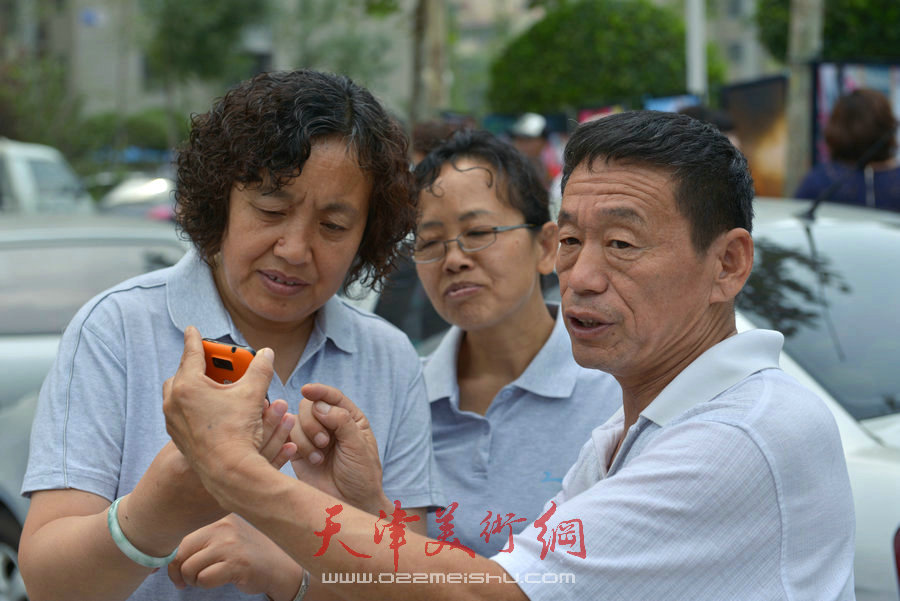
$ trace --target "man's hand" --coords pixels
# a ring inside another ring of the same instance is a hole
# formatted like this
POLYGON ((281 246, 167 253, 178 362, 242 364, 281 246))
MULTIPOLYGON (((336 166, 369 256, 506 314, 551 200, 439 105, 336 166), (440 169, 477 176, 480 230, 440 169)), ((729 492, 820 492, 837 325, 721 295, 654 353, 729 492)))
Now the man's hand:
POLYGON ((302 568, 273 542, 237 515, 230 514, 224 518, 192 533, 181 541, 175 560, 168 565, 168 575, 178 589, 190 586, 204 588, 216 588, 232 582, 241 592, 251 595, 265 594, 274 599, 291 599, 297 593, 302 577, 302 568))
POLYGON ((335 388, 319 384, 307 384, 301 390, 304 397, 300 404, 297 423, 292 430, 291 438, 299 450, 291 465, 299 479, 321 490, 346 501, 361 509, 377 514, 379 509, 391 509, 392 505, 384 495, 381 484, 382 470, 376 440, 365 415, 353 402, 335 388))
POLYGON ((225 385, 217 383, 205 375, 205 360, 200 333, 190 325, 185 331, 185 346, 180 365, 174 377, 165 382, 163 407, 166 418, 167 431, 193 468, 216 465, 221 466, 239 462, 249 454, 262 452, 267 460, 275 464, 294 453, 296 449, 292 442, 285 443, 284 433, 294 425, 294 416, 287 414, 285 401, 277 401, 270 406, 265 398, 268 385, 273 375, 273 352, 269 349, 261 349, 256 355, 245 373, 237 382, 225 385))

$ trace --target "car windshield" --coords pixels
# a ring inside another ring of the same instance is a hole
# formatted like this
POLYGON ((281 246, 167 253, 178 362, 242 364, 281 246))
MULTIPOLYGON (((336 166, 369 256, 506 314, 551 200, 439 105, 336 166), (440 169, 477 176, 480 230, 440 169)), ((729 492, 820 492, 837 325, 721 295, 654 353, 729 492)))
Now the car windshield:
POLYGON ((0 335, 59 334, 82 305, 99 292, 127 278, 155 269, 173 265, 185 251, 177 242, 125 240, 112 242, 95 241, 29 243, 13 246, 0 246, 0 321, 0 335))
POLYGON ((780 227, 754 232, 756 251, 754 270, 738 300, 738 308, 758 326, 778 330, 785 334, 785 351, 796 361, 858 420, 900 412, 900 377, 896 351, 900 335, 897 301, 900 296, 900 279, 897 275, 897 261, 900 256, 900 229, 894 224, 871 222, 815 224, 810 227, 780 227))
POLYGON ((39 211, 51 211, 65 209, 72 206, 73 202, 82 194, 82 187, 74 173, 69 170, 65 164, 43 159, 28 159, 26 163, 28 168, 32 173, 33 180, 37 186, 39 211))

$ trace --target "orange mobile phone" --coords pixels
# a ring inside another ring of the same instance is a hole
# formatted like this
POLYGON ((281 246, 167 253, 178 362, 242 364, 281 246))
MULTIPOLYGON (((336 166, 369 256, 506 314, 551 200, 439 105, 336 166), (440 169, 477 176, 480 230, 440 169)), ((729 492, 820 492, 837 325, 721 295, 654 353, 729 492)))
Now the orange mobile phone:
POLYGON ((239 345, 225 343, 209 339, 203 339, 202 343, 204 348, 206 363, 206 375, 219 383, 228 384, 237 381, 245 372, 255 354, 253 349, 239 345))

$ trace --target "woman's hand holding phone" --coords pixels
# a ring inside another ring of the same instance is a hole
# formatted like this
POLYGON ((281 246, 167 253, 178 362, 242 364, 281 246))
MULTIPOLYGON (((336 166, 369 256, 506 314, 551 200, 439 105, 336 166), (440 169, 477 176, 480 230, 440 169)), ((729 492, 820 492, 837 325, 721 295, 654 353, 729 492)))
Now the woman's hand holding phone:
MULTIPOLYGON (((290 437, 297 450, 292 460, 292 465, 298 478, 317 488, 364 509, 376 511, 390 506, 381 489, 381 466, 376 442, 366 417, 356 405, 336 388, 319 384, 308 384, 301 389, 303 395, 290 437)), ((206 375, 221 384, 229 384, 239 380, 256 354, 250 348, 204 338, 203 343, 206 366, 206 375)), ((272 444, 260 450, 271 462, 275 457, 282 463, 283 454, 272 444)), ((272 429, 279 425, 273 422, 268 427, 272 429)), ((271 440, 279 439, 273 433, 271 440)))

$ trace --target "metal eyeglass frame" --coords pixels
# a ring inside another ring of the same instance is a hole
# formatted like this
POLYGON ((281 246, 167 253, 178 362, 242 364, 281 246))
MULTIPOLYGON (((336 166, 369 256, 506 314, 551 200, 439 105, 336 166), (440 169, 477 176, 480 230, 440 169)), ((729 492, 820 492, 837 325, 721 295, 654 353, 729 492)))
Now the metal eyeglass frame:
POLYGON ((472 228, 465 231, 454 238, 440 241, 432 241, 442 243, 442 249, 438 257, 421 260, 416 257, 418 251, 414 249, 412 254, 413 260, 416 264, 425 264, 437 262, 443 260, 446 256, 449 244, 453 242, 457 243, 461 251, 468 254, 474 253, 485 249, 492 245, 497 239, 497 234, 508 231, 525 228, 532 229, 540 227, 538 225, 525 223, 511 226, 491 226, 483 231, 487 234, 488 230, 494 234, 493 238, 486 244, 477 248, 468 248, 464 246, 460 238, 473 231, 477 231, 477 228, 472 228))

